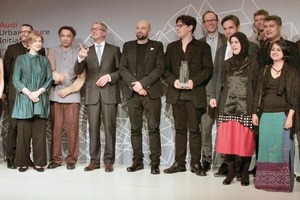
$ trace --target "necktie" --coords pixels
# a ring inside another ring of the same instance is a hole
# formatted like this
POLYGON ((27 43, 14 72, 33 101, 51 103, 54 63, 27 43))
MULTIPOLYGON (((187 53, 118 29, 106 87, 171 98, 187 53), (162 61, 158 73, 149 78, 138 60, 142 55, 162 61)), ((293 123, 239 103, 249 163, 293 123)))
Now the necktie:
POLYGON ((215 42, 214 37, 210 37, 210 45, 211 49, 212 61, 214 62, 216 50, 215 42))
POLYGON ((98 60, 99 66, 101 62, 102 53, 101 52, 101 45, 98 45, 97 48, 97 53, 96 51, 98 60))

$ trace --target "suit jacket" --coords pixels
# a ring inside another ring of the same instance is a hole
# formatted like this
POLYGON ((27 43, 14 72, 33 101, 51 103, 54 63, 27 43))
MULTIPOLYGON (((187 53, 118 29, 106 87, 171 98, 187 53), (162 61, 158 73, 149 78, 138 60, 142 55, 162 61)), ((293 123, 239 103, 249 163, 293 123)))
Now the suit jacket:
MULTIPOLYGON (((13 80, 12 82, 13 77, 15 62, 18 56, 24 54, 26 54, 27 50, 23 45, 22 42, 20 42, 15 44, 9 45, 5 53, 4 60, 4 69, 5 77, 4 75, 5 83, 9 86, 7 87, 8 91, 8 100, 15 100, 16 95, 16 91, 13 85, 13 80)), ((45 56, 45 50, 43 47, 38 53, 41 55, 45 56)))
POLYGON ((123 50, 120 63, 120 73, 123 79, 123 82, 121 82, 121 89, 125 97, 130 98, 134 91, 132 88, 132 82, 139 81, 143 87, 147 92, 150 98, 154 99, 155 98, 160 98, 163 94, 162 87, 160 79, 164 71, 164 64, 165 66, 164 57, 163 46, 161 42, 154 41, 150 40, 148 41, 145 55, 144 68, 144 77, 139 80, 136 78, 137 72, 136 62, 137 50, 137 40, 133 40, 135 41, 131 41, 124 43, 123 50))
POLYGON ((120 95, 118 83, 120 79, 120 75, 118 71, 119 67, 120 55, 121 55, 119 47, 112 45, 106 42, 105 44, 100 64, 100 67, 99 65, 96 53, 95 47, 94 45, 89 48, 88 56, 81 62, 76 61, 74 69, 75 74, 80 75, 85 69, 87 75, 85 85, 85 96, 84 103, 87 105, 92 105, 96 104, 102 100, 106 104, 115 104, 120 103, 120 95), (111 78, 111 82, 108 82, 104 87, 100 87, 96 85, 98 79, 105 74, 109 74, 111 78))
POLYGON ((166 51, 165 57, 166 65, 164 75, 163 77, 168 85, 167 98, 167 103, 175 104, 179 98, 180 90, 174 87, 174 83, 176 79, 179 79, 180 73, 181 61, 188 60, 189 75, 189 79, 193 80, 194 88, 188 91, 186 90, 196 108, 203 108, 207 106, 206 93, 205 88, 212 75, 213 67, 210 48, 208 44, 199 40, 193 39, 188 45, 185 54, 182 49, 182 44, 181 40, 178 40, 169 44, 166 51))
MULTIPOLYGON (((218 31, 218 36, 217 47, 216 52, 222 45, 227 43, 227 37, 223 34, 219 32, 218 31)), ((206 88, 207 96, 209 100, 210 97, 210 92, 212 89, 212 78, 207 85, 206 88)), ((199 40, 205 42, 206 42, 206 36, 208 35, 206 35, 199 40)), ((215 55, 215 60, 213 61, 214 67, 214 68, 216 67, 215 63, 216 57, 215 55)))
MULTIPOLYGON (((210 99, 217 99, 218 101, 220 91, 221 89, 221 74, 223 69, 226 50, 227 44, 227 42, 221 46, 217 51, 215 59, 215 65, 213 73, 212 82, 212 86, 210 91, 208 91, 209 93, 210 99)), ((258 45, 252 42, 249 42, 249 47, 248 52, 249 56, 256 57, 259 50, 259 49, 258 45)))

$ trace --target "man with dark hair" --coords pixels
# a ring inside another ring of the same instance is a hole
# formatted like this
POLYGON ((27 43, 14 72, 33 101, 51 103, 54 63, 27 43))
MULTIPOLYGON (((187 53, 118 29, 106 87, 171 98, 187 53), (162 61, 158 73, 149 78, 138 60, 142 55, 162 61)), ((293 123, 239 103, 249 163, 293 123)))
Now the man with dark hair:
POLYGON ((150 22, 141 19, 136 26, 136 34, 137 40, 126 42, 124 45, 120 63, 120 73, 123 79, 122 91, 128 102, 128 112, 131 125, 131 141, 133 152, 133 165, 127 168, 127 172, 134 172, 144 168, 143 162, 142 139, 143 113, 145 113, 148 125, 151 168, 150 174, 159 174, 160 172, 159 168, 161 152, 160 127, 161 107, 161 98, 163 94, 162 87, 160 79, 164 71, 164 57, 163 46, 161 42, 153 41, 148 38, 151 29, 150 22))
MULTIPOLYGON (((14 67, 15 63, 17 57, 28 52, 27 46, 25 41, 29 33, 33 31, 33 27, 29 24, 23 24, 19 32, 20 42, 15 44, 9 45, 6 51, 4 58, 4 70, 5 74, 4 78, 7 85, 7 94, 8 106, 9 122, 7 140, 7 156, 6 154, 7 162, 7 167, 11 169, 15 169, 17 168, 14 162, 16 149, 17 127, 17 120, 12 118, 11 119, 12 110, 14 105, 16 93, 12 80, 14 71, 14 67)), ((45 56, 45 50, 43 47, 38 53, 41 55, 45 56)), ((28 165, 31 166, 33 165, 29 157, 28 160, 28 165)))
MULTIPOLYGON (((201 133, 202 139, 201 137, 202 147, 202 166, 203 170, 207 172, 211 168, 212 160, 212 130, 215 119, 215 109, 208 106, 207 108, 207 112, 202 116, 201 121, 201 133)), ((218 16, 215 12, 208 10, 202 16, 203 25, 206 30, 206 35, 199 40, 209 44, 211 50, 213 64, 214 63, 214 59, 218 48, 227 42, 226 36, 218 31, 218 16)), ((206 91, 210 91, 212 86, 210 80, 206 87, 206 91)), ((207 93, 207 98, 208 104, 210 98, 209 93, 207 93)))
POLYGON ((60 45, 56 47, 49 49, 48 56, 49 62, 50 60, 52 70, 54 83, 51 88, 49 97, 51 102, 51 117, 52 133, 51 156, 51 162, 48 166, 48 169, 53 169, 62 165, 63 160, 62 155, 62 144, 63 126, 66 130, 68 143, 68 153, 66 158, 67 168, 70 170, 75 169, 75 164, 77 163, 79 150, 79 120, 80 98, 80 94, 78 90, 68 94, 64 94, 63 91, 74 83, 77 77, 74 71, 74 67, 78 54, 78 49, 72 46, 76 33, 73 27, 67 26, 62 26, 58 32, 60 40, 60 45))
MULTIPOLYGON (((211 108, 217 108, 219 94, 221 90, 221 73, 223 69, 224 62, 228 59, 232 57, 232 51, 230 46, 229 39, 232 35, 240 30, 240 22, 238 17, 234 15, 228 15, 223 18, 221 22, 226 38, 228 39, 226 43, 221 46, 217 51, 215 61, 215 65, 213 73, 212 82, 212 89, 209 91, 210 99, 209 103, 211 108)), ((218 170, 218 172, 213 175, 217 177, 222 176, 226 176, 228 172, 227 165, 225 161, 225 159, 223 155, 221 155, 222 163, 218 170)), ((249 48, 248 52, 250 56, 251 55, 256 56, 256 55, 258 51, 258 45, 252 42, 249 42, 249 48)))
POLYGON ((264 21, 267 16, 269 16, 269 14, 266 10, 262 9, 258 10, 254 13, 254 20, 253 25, 255 29, 253 29, 253 31, 252 35, 248 38, 249 40, 250 41, 256 43, 260 48, 263 46, 264 42, 266 39, 264 32, 264 21))
POLYGON ((202 116, 205 112, 207 104, 205 88, 212 75, 213 68, 210 47, 206 42, 196 40, 193 36, 197 23, 195 18, 187 15, 181 15, 176 20, 176 27, 177 35, 180 39, 169 44, 166 51, 165 58, 166 63, 164 75, 164 79, 169 84, 166 98, 167 103, 172 104, 175 130, 175 162, 171 167, 164 170, 164 173, 173 173, 186 171, 185 161, 187 152, 187 140, 189 137, 189 142, 191 158, 190 163, 192 173, 195 173, 200 176, 206 176, 206 172, 202 168, 200 161, 201 157, 201 134, 199 126, 202 116), (189 77, 186 85, 181 85, 179 78, 180 78, 181 64, 183 61, 188 63, 189 77))

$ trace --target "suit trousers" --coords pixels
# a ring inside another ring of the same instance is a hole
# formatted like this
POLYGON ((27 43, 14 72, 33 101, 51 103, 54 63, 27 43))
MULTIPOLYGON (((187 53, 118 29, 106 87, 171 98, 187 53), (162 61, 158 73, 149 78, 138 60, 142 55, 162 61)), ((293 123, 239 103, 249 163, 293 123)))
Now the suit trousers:
POLYGON ((90 151, 90 163, 100 164, 101 148, 100 134, 101 120, 102 115, 103 127, 104 125, 105 143, 104 154, 103 158, 105 163, 115 163, 115 154, 116 132, 116 126, 117 104, 105 104, 99 99, 98 103, 91 105, 87 105, 87 111, 89 127, 90 151))
POLYGON ((65 158, 66 163, 71 163, 76 164, 78 159, 79 149, 79 115, 80 103, 63 103, 51 102, 51 117, 52 133, 51 156, 51 161, 61 165, 63 161, 62 154, 62 147, 63 127, 64 125, 66 130, 68 145, 68 153, 66 159, 65 158))
POLYGON ((13 159, 15 158, 16 150, 17 132, 17 120, 13 118, 11 118, 13 108, 14 104, 14 100, 8 100, 8 111, 9 123, 8 127, 7 142, 7 156, 6 154, 7 159, 13 159))
POLYGON ((202 149, 202 162, 205 161, 209 163, 212 163, 212 131, 215 119, 215 109, 208 106, 206 111, 201 118, 201 131, 202 149))
POLYGON ((30 153, 30 145, 32 139, 33 157, 33 162, 35 166, 44 166, 47 164, 46 143, 46 126, 47 120, 41 118, 36 117, 28 119, 18 119, 17 122, 18 131, 15 164, 20 167, 29 165, 28 160, 30 153))
POLYGON ((127 99, 128 101, 128 105, 129 117, 131 125, 131 141, 133 152, 133 163, 142 163, 143 161, 142 139, 143 117, 144 112, 147 122, 149 136, 150 156, 151 161, 150 165, 159 165, 160 163, 161 150, 160 127, 161 106, 162 106, 161 102, 161 98, 152 99, 148 96, 141 96, 136 93, 132 95, 132 97, 127 99))
POLYGON ((201 134, 200 130, 199 125, 201 121, 201 116, 205 113, 205 108, 196 108, 191 100, 179 100, 172 106, 173 112, 175 131, 175 160, 179 165, 184 166, 186 163, 185 158, 186 160, 187 148, 187 139, 189 138, 189 142, 190 152, 191 158, 190 162, 191 166, 196 164, 200 164, 201 154, 201 134), (188 130, 189 132, 189 137, 188 136, 188 130))

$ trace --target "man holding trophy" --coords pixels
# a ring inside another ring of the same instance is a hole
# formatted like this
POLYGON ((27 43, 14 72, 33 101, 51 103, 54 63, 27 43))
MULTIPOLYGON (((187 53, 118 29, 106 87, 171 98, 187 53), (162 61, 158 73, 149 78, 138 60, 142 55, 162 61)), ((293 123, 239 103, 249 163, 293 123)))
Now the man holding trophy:
POLYGON ((168 103, 172 104, 175 130, 175 163, 169 168, 164 170, 164 173, 173 173, 186 171, 185 161, 187 152, 187 138, 189 138, 190 154, 191 154, 190 164, 192 172, 200 176, 206 176, 206 172, 202 170, 200 162, 201 156, 201 133, 199 127, 201 117, 204 113, 207 105, 205 88, 212 75, 213 67, 211 53, 209 45, 204 42, 196 40, 193 36, 197 23, 195 18, 187 15, 181 15, 176 20, 176 27, 177 35, 180 39, 174 42, 170 43, 167 47, 165 58, 166 64, 164 75, 164 79, 169 85, 166 98, 168 103), (189 130, 189 137, 188 137, 187 133, 189 130))

